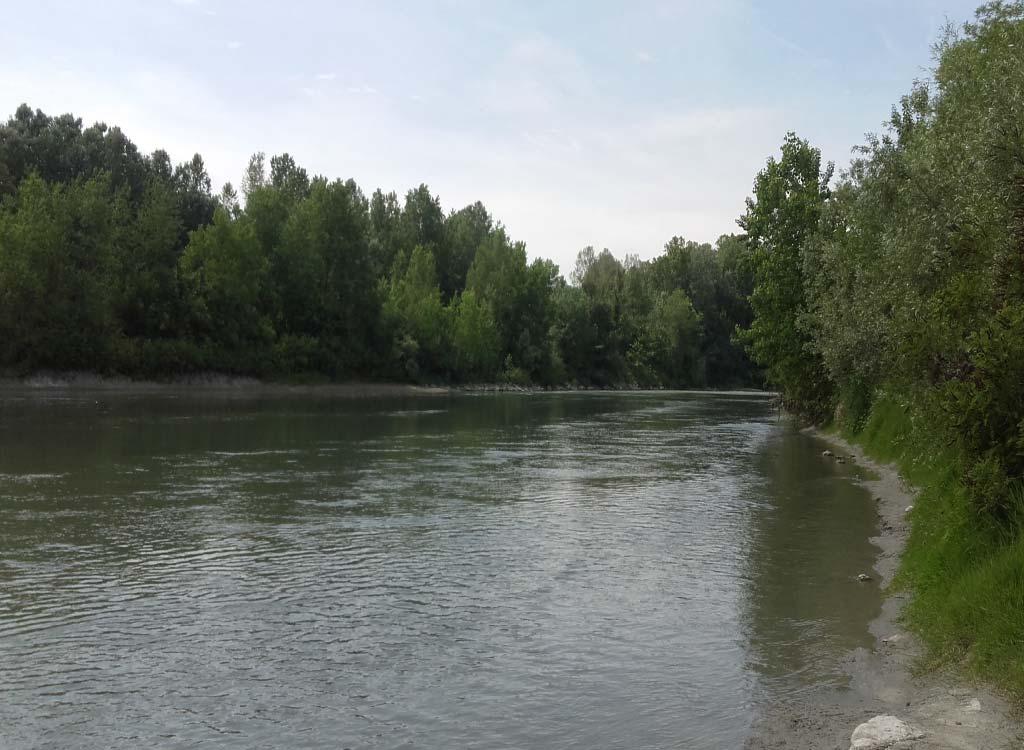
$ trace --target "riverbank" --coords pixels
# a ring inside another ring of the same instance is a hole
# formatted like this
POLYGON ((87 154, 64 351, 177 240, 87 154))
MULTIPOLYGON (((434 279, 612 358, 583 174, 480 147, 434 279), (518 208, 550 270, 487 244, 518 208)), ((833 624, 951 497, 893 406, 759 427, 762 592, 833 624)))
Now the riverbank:
MULTIPOLYGON (((857 727, 877 716, 894 716, 924 735, 919 739, 891 745, 863 745, 867 748, 876 747, 912 748, 918 750, 1013 750, 1024 746, 1024 736, 1019 717, 1007 700, 986 685, 966 682, 964 676, 949 669, 921 672, 919 668, 924 654, 922 643, 902 625, 901 616, 910 596, 907 591, 890 591, 870 629, 877 642, 871 651, 859 649, 848 658, 849 690, 840 693, 827 687, 802 697, 799 702, 775 706, 758 722, 747 750, 778 748, 816 750, 823 748, 843 750, 851 746, 851 736, 857 727)), ((913 505, 917 492, 904 481, 896 467, 871 460, 860 446, 810 427, 807 431, 821 441, 823 450, 828 450, 857 468, 854 478, 869 491, 879 513, 879 535, 870 540, 880 549, 874 570, 867 573, 885 589, 892 584, 909 536, 908 509, 913 505)), ((823 455, 821 460, 834 461, 835 457, 823 455)))
POLYGON ((192 392, 210 391, 219 394, 305 394, 349 398, 373 398, 401 396, 444 395, 450 392, 448 387, 395 383, 351 382, 347 383, 293 383, 266 381, 252 378, 208 373, 176 377, 166 381, 138 380, 117 376, 107 376, 90 373, 44 373, 22 378, 0 378, 0 389, 38 391, 61 389, 145 393, 171 392, 186 389, 192 392))
POLYGON ((727 389, 671 389, 663 387, 648 387, 632 384, 613 386, 592 386, 573 384, 549 385, 523 385, 507 383, 421 384, 384 382, 299 382, 275 381, 212 372, 178 376, 164 380, 138 380, 122 376, 112 376, 86 372, 68 372, 64 373, 41 373, 20 378, 0 376, 0 389, 66 389, 158 392, 184 388, 222 391, 301 393, 356 398, 368 398, 410 395, 441 395, 455 393, 510 393, 672 391, 688 392, 775 395, 770 392, 747 388, 727 389))

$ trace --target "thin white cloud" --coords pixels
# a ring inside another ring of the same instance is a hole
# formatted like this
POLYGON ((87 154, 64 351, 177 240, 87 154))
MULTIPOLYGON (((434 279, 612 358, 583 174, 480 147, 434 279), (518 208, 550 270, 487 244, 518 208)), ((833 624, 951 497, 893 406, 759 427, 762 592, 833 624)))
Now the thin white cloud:
POLYGON ((239 144, 231 134, 236 118, 223 101, 203 80, 185 75, 173 68, 151 66, 143 70, 127 72, 116 78, 81 70, 70 71, 56 77, 44 71, 0 71, 0 102, 27 102, 51 115, 72 112, 87 124, 100 121, 119 126, 144 154, 159 148, 167 150, 174 162, 186 161, 196 152, 201 154, 216 186, 228 179, 237 183, 236 176, 244 167, 250 152, 248 144, 239 144), (181 108, 172 103, 186 100, 194 103, 195 107, 181 108))
POLYGON ((239 49, 243 46, 242 42, 235 40, 227 42, 226 47, 230 50, 234 51, 239 49))
MULTIPOLYGON (((827 53, 790 21, 798 12, 781 4, 768 12, 749 0, 658 0, 608 14, 583 28, 563 13, 543 13, 456 0, 430 5, 384 3, 312 4, 299 20, 289 6, 267 0, 245 5, 253 12, 228 19, 227 7, 199 29, 192 22, 220 4, 215 0, 120 3, 68 4, 67 13, 52 22, 31 2, 17 5, 18 34, 7 34, 10 63, 0 66, 0 117, 24 101, 51 114, 71 111, 88 123, 100 120, 121 126, 143 151, 166 147, 176 162, 201 152, 215 184, 238 180, 252 151, 289 152, 312 173, 355 180, 365 189, 405 190, 426 181, 448 210, 480 199, 534 257, 550 257, 566 270, 580 247, 588 243, 652 256, 672 234, 706 241, 733 229, 754 176, 791 128, 841 163, 863 131, 871 128, 905 89, 901 86, 877 105, 866 84, 848 95, 817 73, 834 73, 844 59, 842 45, 827 53), (262 52, 240 67, 231 60, 210 76, 210 47, 227 57, 232 38, 262 52), (800 89, 787 78, 794 64, 816 53, 835 59, 832 68, 800 64, 800 89), (128 41, 149 33, 155 44, 142 48, 128 41), (279 34, 280 26, 295 21, 295 34, 279 34), (639 86, 629 79, 629 71, 643 75, 639 86)), ((885 77, 902 76, 901 59, 927 60, 927 40, 917 40, 920 11, 912 29, 886 26, 893 38, 908 41, 905 54, 857 58, 873 91, 885 77)), ((799 10, 827 27, 829 3, 799 10)))
POLYGON ((589 97, 594 90, 593 79, 581 57, 569 48, 543 35, 534 35, 516 40, 498 60, 486 81, 480 100, 485 109, 495 113, 530 117, 550 114, 589 97))

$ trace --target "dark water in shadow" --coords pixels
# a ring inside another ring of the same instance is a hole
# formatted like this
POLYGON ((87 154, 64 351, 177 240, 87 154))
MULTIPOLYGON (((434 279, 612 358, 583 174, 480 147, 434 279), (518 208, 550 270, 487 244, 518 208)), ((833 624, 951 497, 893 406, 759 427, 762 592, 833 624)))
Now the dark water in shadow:
POLYGON ((824 683, 843 686, 842 658, 852 648, 871 645, 867 627, 881 603, 876 588, 851 581, 874 562, 875 511, 862 490, 835 477, 846 469, 820 459, 820 446, 774 417, 764 397, 729 394, 521 394, 364 400, 184 392, 153 395, 8 391, 0 395, 0 747, 598 748, 734 748, 741 745, 760 706, 824 683))

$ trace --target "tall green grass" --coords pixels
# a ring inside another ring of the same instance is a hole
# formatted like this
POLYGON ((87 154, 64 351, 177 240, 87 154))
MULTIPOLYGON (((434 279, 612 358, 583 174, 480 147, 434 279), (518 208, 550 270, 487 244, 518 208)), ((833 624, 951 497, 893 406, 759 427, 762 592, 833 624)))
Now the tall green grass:
POLYGON ((906 479, 920 490, 910 516, 911 532, 895 584, 914 593, 905 613, 908 626, 922 637, 934 666, 954 663, 967 669, 972 675, 991 681, 1008 690, 1017 700, 1024 700, 1024 490, 1014 489, 1016 510, 1009 522, 987 518, 971 505, 962 477, 962 456, 938 437, 912 402, 887 392, 877 396, 861 429, 843 434, 863 446, 868 454, 877 460, 896 463, 906 479))

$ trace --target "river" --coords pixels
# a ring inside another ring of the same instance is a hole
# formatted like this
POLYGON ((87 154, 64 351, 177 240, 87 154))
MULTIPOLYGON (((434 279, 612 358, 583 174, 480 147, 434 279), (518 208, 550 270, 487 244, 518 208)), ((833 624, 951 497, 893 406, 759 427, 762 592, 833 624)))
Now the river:
POLYGON ((0 392, 0 746, 7 748, 580 748, 736 748, 743 745, 763 708, 828 684, 843 690, 847 654, 875 642, 867 627, 882 604, 877 586, 855 582, 874 563, 877 521, 871 497, 847 477, 858 469, 822 459, 820 445, 773 412, 768 399, 758 394, 628 393, 460 394, 354 399, 281 390, 8 390, 0 392))

